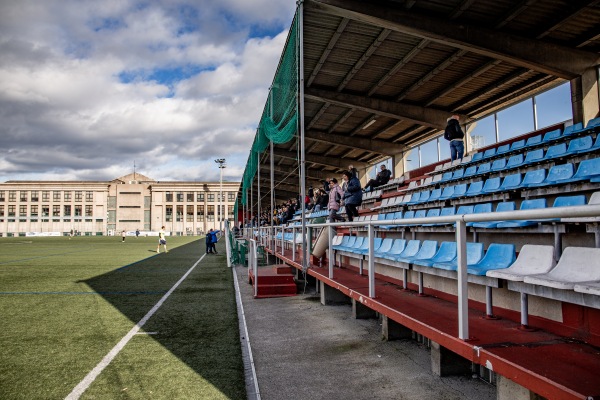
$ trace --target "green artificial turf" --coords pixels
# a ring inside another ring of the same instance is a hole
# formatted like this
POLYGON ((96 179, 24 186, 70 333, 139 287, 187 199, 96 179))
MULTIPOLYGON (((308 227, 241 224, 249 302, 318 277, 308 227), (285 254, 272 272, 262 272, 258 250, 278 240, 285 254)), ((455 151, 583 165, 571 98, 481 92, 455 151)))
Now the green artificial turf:
MULTIPOLYGON (((117 237, 0 238, 0 313, 2 318, 0 333, 0 399, 64 399, 73 389, 196 262, 204 253, 204 241, 191 237, 173 237, 168 239, 169 253, 155 254, 157 238, 128 237, 124 244, 117 237)), ((164 303, 82 395, 81 399, 216 399, 220 398, 241 399, 246 397, 232 274, 223 256, 207 255, 164 303)), ((220 242, 218 246, 221 254, 225 251, 220 242)))

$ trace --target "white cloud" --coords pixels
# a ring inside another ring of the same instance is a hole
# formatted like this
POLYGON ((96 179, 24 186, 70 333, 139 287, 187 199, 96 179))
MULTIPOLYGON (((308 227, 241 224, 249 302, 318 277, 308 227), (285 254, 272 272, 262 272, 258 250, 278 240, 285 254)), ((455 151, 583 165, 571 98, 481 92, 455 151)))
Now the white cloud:
POLYGON ((198 9, 187 6, 185 1, 151 1, 141 8, 132 1, 75 1, 49 0, 42 2, 32 0, 0 3, 0 117, 3 121, 0 131, 4 143, 0 151, 0 180, 17 179, 112 179, 130 172, 134 159, 139 166, 138 171, 158 180, 205 180, 219 177, 212 158, 227 158, 229 165, 225 175, 231 180, 241 178, 250 146, 285 39, 295 4, 290 2, 216 0, 204 1, 198 9), (202 68, 197 75, 171 86, 143 79, 120 82, 120 74, 195 66, 202 68), (257 38, 247 36, 258 27, 279 27, 277 35, 257 38))

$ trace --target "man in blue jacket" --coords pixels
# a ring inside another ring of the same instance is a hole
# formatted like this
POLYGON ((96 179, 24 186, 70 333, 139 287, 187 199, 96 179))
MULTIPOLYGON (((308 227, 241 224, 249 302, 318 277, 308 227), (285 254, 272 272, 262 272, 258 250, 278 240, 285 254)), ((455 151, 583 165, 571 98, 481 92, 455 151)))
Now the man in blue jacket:
POLYGON ((213 229, 210 229, 206 236, 206 253, 209 254, 217 254, 215 243, 217 242, 217 238, 216 234, 213 229))

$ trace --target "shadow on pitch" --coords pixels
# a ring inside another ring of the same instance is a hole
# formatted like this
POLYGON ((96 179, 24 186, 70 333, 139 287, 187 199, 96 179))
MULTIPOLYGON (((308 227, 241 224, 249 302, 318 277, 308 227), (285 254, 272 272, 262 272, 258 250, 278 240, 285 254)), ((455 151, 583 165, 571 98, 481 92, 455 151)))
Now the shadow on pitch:
MULTIPOLYGON (((227 267, 225 257, 206 255, 203 259, 145 324, 140 331, 155 332, 151 337, 188 366, 228 398, 246 398, 245 386, 232 273, 227 267)), ((191 267, 205 252, 198 241, 156 255, 85 281, 94 291, 101 293, 136 293, 124 295, 102 295, 105 299, 136 325, 191 267)), ((140 370, 141 376, 148 372, 148 378, 155 382, 157 372, 166 371, 174 366, 163 365, 158 360, 154 365, 151 356, 143 353, 143 347, 135 346, 136 351, 140 351, 139 358, 134 358, 128 353, 131 361, 140 363, 131 367, 140 370)), ((133 340, 148 340, 148 336, 135 336, 133 340)), ((165 382, 165 388, 172 383, 165 382)))

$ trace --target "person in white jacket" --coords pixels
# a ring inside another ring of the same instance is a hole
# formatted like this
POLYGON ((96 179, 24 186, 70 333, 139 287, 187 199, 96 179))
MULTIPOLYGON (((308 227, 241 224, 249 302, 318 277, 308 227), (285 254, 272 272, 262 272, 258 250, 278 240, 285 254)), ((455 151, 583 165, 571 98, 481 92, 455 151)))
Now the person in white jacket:
POLYGON ((329 221, 331 222, 340 221, 344 221, 344 218, 337 214, 337 213, 340 208, 340 203, 343 198, 344 194, 341 188, 338 184, 337 179, 333 178, 328 182, 330 186, 328 207, 329 213, 329 221))

